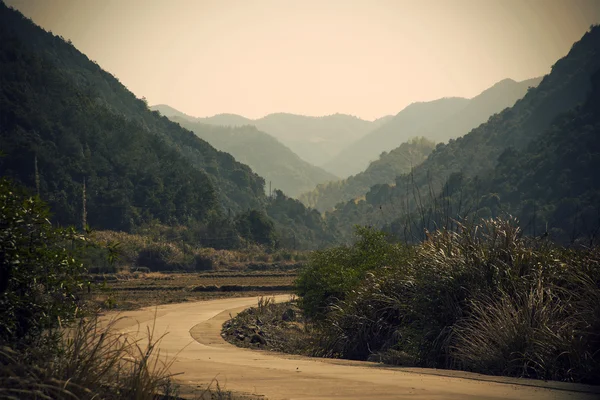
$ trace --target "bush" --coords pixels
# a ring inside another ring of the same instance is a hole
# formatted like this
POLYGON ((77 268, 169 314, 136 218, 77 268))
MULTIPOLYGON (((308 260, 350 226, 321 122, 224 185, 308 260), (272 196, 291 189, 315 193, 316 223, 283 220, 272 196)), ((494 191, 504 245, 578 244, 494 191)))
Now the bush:
POLYGON ((405 364, 441 368, 460 368, 485 373, 598 383, 600 375, 600 251, 596 249, 566 250, 543 240, 523 238, 515 220, 492 219, 470 226, 460 226, 458 232, 437 231, 428 235, 427 240, 410 251, 387 259, 377 252, 398 248, 359 240, 354 246, 332 249, 318 253, 299 279, 299 286, 306 297, 300 303, 304 309, 321 320, 324 355, 361 359, 377 357, 405 364), (370 269, 355 261, 380 259, 370 269))
POLYGON ((391 265, 401 264, 410 258, 410 249, 402 245, 391 243, 388 236, 384 233, 370 228, 356 227, 356 234, 359 238, 353 246, 344 246, 313 252, 309 259, 308 265, 302 269, 296 282, 296 290, 301 299, 300 303, 305 315, 315 318, 322 318, 331 304, 344 299, 347 294, 357 287, 367 272, 391 265))
POLYGON ((194 258, 194 262, 195 270, 199 271, 203 271, 212 270, 213 268, 213 260, 208 256, 201 254, 196 254, 194 258))
POLYGON ((153 243, 140 250, 137 256, 136 262, 136 266, 141 267, 146 267, 153 271, 188 271, 194 269, 196 261, 193 255, 184 253, 179 247, 172 243, 164 242, 166 243, 153 243))
POLYGON ((74 317, 77 306, 77 295, 83 282, 82 274, 84 270, 82 263, 78 261, 77 252, 86 241, 72 229, 54 228, 49 221, 49 212, 47 206, 37 198, 29 195, 2 177, 0 181, 0 343, 17 344, 24 344, 38 339, 43 331, 56 327, 60 321, 68 321, 74 317))

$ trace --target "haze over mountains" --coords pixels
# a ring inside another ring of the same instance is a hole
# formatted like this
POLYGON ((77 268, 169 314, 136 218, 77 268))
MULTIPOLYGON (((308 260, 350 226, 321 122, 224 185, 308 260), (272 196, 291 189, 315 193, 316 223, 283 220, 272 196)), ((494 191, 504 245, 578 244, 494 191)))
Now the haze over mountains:
POLYGON ((512 105, 526 93, 529 87, 537 86, 542 78, 535 78, 517 83, 509 78, 499 82, 472 99, 456 98, 446 98, 427 102, 413 103, 407 107, 386 123, 350 145, 329 161, 322 166, 340 177, 353 175, 365 169, 370 161, 376 160, 381 152, 391 150, 415 136, 422 136, 437 142, 444 142, 462 135, 484 122, 492 115, 512 105))
POLYGON ((185 114, 167 105, 156 105, 151 108, 168 117, 174 116, 205 124, 238 127, 246 125, 253 125, 260 131, 267 133, 276 138, 304 160, 316 166, 322 165, 328 161, 343 148, 389 120, 390 116, 386 116, 373 121, 366 121, 356 117, 344 114, 337 114, 319 117, 304 116, 285 113, 270 114, 262 118, 254 120, 233 114, 219 114, 211 117, 197 118, 185 114))
POLYGON ((174 116, 170 120, 178 123, 183 127, 190 130, 219 150, 229 153, 239 161, 248 165, 266 181, 266 189, 280 189, 287 195, 295 197, 304 192, 312 189, 318 184, 338 179, 337 177, 316 166, 309 164, 272 136, 260 131, 255 126, 247 125, 235 127, 210 125, 198 122, 192 122, 188 119, 174 116))
MULTIPOLYGON (((316 183, 322 183, 335 175, 344 178, 366 170, 370 161, 376 160, 381 152, 392 150, 413 137, 422 136, 437 142, 443 142, 462 135, 485 121, 493 114, 511 105, 525 94, 528 88, 538 85, 542 78, 533 78, 519 83, 511 79, 502 80, 472 99, 458 98, 445 98, 427 102, 413 103, 394 116, 386 116, 371 122, 343 114, 320 117, 310 117, 283 113, 271 114, 256 120, 233 114, 221 114, 204 118, 196 118, 185 114, 167 105, 158 105, 150 107, 168 117, 173 117, 198 123, 234 127, 253 125, 260 131, 267 133, 281 141, 302 159, 331 173, 329 178, 316 183)), ((297 185, 292 189, 288 186, 288 194, 295 196, 303 190, 297 190, 297 185)), ((216 146, 227 152, 227 148, 216 146)))
POLYGON ((277 191, 271 198, 265 195, 265 180, 229 154, 219 151, 193 133, 148 108, 147 104, 125 88, 119 81, 63 39, 45 31, 0 1, 0 145, 3 155, 0 159, 0 172, 36 193, 52 207, 54 222, 63 225, 88 226, 92 228, 132 231, 146 224, 162 224, 185 227, 190 235, 200 242, 208 240, 212 247, 235 246, 241 236, 252 242, 272 245, 290 240, 295 248, 308 248, 332 240, 319 213, 277 191))

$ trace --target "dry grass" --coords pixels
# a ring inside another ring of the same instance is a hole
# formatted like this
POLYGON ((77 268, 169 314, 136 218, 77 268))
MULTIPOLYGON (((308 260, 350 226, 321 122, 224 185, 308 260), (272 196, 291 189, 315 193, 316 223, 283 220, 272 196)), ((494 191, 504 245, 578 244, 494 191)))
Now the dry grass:
POLYGON ((600 377, 600 248, 566 249, 541 239, 523 237, 514 219, 491 219, 472 225, 460 225, 457 231, 438 231, 428 234, 427 239, 399 258, 384 258, 394 246, 364 240, 350 249, 359 255, 359 262, 351 263, 346 256, 350 251, 345 248, 318 253, 307 269, 301 272, 299 281, 305 285, 304 292, 318 300, 329 299, 328 307, 315 308, 304 297, 301 305, 310 311, 317 309, 322 323, 323 355, 359 359, 378 358, 388 362, 427 367, 461 369, 483 373, 599 384, 600 377), (361 268, 373 259, 383 260, 350 285, 342 286, 338 278, 344 271, 348 277, 357 276, 361 268))
POLYGON ((215 378, 209 384, 192 387, 179 385, 169 370, 176 357, 168 358, 160 354, 160 342, 166 334, 157 336, 153 326, 144 331, 122 333, 116 327, 123 317, 102 321, 96 318, 80 319, 75 326, 55 332, 52 340, 37 348, 18 352, 8 347, 0 347, 0 399, 26 400, 175 400, 186 398, 197 400, 256 400, 256 396, 241 395, 225 390, 215 378))
POLYGON ((110 272, 115 268, 120 271, 178 271, 229 270, 240 271, 248 269, 260 270, 275 269, 281 269, 286 270, 296 268, 307 259, 307 252, 286 250, 282 249, 274 251, 256 245, 252 245, 241 249, 227 250, 221 250, 201 247, 185 242, 178 233, 186 228, 157 227, 155 231, 144 232, 140 234, 110 231, 93 231, 89 238, 102 249, 110 248, 116 259, 116 265, 109 267, 104 259, 110 251, 100 251, 88 261, 93 267, 110 272))
POLYGON ((32 349, 24 355, 5 347, 0 352, 0 397, 20 399, 132 399, 136 400, 155 399, 158 394, 170 396, 175 393, 169 393, 168 388, 172 387, 169 369, 172 361, 161 357, 158 347, 162 338, 155 336, 153 329, 149 329, 142 337, 136 338, 119 332, 113 328, 119 320, 115 319, 102 324, 96 318, 80 320, 76 326, 58 333, 58 341, 41 349, 32 349))

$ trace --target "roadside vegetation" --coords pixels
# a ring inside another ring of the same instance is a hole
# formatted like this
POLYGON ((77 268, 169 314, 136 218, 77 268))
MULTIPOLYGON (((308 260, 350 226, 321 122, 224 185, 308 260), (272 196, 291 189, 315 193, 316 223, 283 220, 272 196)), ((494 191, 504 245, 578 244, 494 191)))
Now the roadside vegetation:
MULTIPOLYGON (((299 297, 296 322, 297 339, 285 339, 297 346, 269 346, 268 332, 274 335, 278 330, 263 325, 270 320, 263 315, 279 316, 288 305, 277 305, 272 311, 250 310, 225 326, 224 334, 234 343, 318 356, 379 361, 395 365, 458 369, 488 374, 599 384, 600 370, 600 252, 598 248, 563 248, 543 238, 524 237, 513 218, 497 218, 470 225, 459 224, 456 230, 431 232, 421 244, 409 246, 391 241, 386 234, 372 229, 359 228, 356 244, 314 252, 306 268, 302 269, 296 284, 299 297), (266 344, 252 344, 252 332, 248 333, 249 316, 264 323, 260 328, 266 344)), ((281 342, 281 337, 269 339, 274 343, 281 342)), ((272 325, 281 326, 281 316, 272 325)), ((290 335, 290 328, 282 333, 290 335)))
MULTIPOLYGON (((94 303, 89 301, 90 286, 87 257, 100 249, 97 242, 71 228, 57 228, 49 222, 49 209, 42 201, 4 178, 0 178, 0 398, 15 399, 149 399, 179 399, 180 388, 168 370, 173 360, 165 357, 158 351, 162 337, 155 335, 153 329, 126 335, 115 328, 121 319, 98 319, 94 303)), ((235 397, 214 383, 193 394, 196 399, 229 399, 235 397)))
POLYGON ((301 266, 308 259, 308 252, 274 248, 254 243, 247 243, 244 247, 237 249, 216 249, 202 245, 186 237, 188 229, 184 227, 171 227, 160 225, 155 225, 141 230, 135 234, 113 231, 93 231, 89 236, 90 241, 98 245, 95 251, 86 253, 88 264, 92 266, 89 272, 93 273, 132 272, 186 272, 292 270, 301 266))

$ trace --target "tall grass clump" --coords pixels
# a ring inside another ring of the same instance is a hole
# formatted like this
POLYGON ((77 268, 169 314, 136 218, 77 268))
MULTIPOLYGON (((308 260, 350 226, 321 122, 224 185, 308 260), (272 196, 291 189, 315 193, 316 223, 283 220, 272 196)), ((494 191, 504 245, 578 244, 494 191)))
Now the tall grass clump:
MULTIPOLYGON (((600 383, 600 252, 595 249, 564 249, 545 240, 523 237, 516 221, 510 218, 485 220, 478 224, 460 225, 456 231, 439 230, 428 234, 424 242, 403 253, 403 257, 386 258, 380 253, 376 258, 388 261, 370 269, 346 286, 339 284, 340 292, 318 311, 316 320, 321 320, 324 340, 323 354, 357 359, 377 359, 398 364, 443 368, 457 368, 486 373, 537 378, 600 383)), ((339 266, 320 254, 316 254, 309 267, 301 273, 299 293, 324 292, 339 266), (317 266, 331 275, 320 278, 314 272, 317 266)), ((368 252, 386 252, 388 247, 369 248, 368 252)), ((356 245, 343 253, 362 252, 361 247, 356 245)), ((315 310, 300 302, 309 313, 315 310)))
POLYGON ((115 328, 120 319, 114 319, 104 323, 93 318, 81 320, 71 328, 53 332, 59 339, 56 343, 39 348, 24 350, 16 350, 6 346, 0 349, 0 397, 5 398, 34 399, 134 399, 138 400, 155 399, 160 393, 167 397, 173 394, 169 368, 172 362, 161 357, 157 347, 163 337, 155 337, 153 329, 133 335, 118 332, 115 328))

